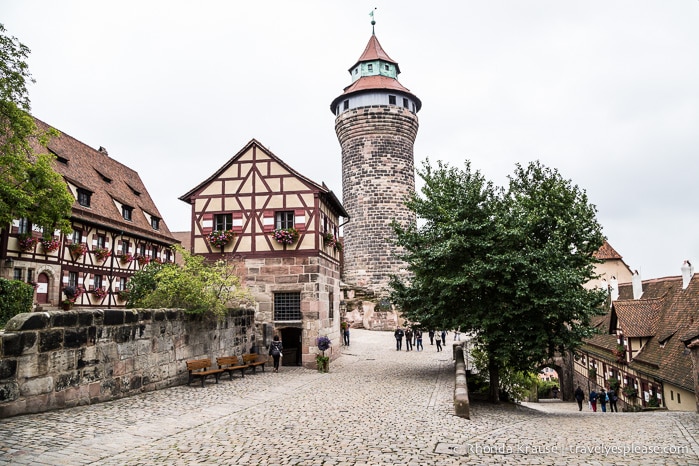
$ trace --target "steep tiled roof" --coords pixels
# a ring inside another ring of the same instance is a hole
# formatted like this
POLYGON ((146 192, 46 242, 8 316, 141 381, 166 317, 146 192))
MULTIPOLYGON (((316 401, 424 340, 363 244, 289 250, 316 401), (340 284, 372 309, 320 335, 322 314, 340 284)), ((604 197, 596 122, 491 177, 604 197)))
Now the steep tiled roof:
POLYGON ((368 76, 362 77, 344 89, 343 95, 356 92, 381 89, 398 91, 412 95, 409 90, 400 84, 400 82, 393 78, 379 75, 375 75, 373 76, 368 76))
MULTIPOLYGON (((50 139, 46 148, 35 145, 34 150, 42 153, 51 152, 60 158, 54 162, 54 168, 68 182, 92 193, 90 199, 90 207, 81 206, 76 200, 72 207, 72 215, 74 219, 98 224, 117 230, 123 230, 153 240, 172 244, 176 242, 137 172, 108 156, 105 150, 96 150, 66 134, 59 131, 59 135, 50 139), (123 218, 122 213, 115 204, 114 199, 133 208, 132 221, 127 221, 123 218), (144 213, 160 219, 157 231, 153 228, 144 213)), ((42 121, 35 118, 39 130, 45 131, 52 127, 42 121)))
POLYGON ((372 34, 363 53, 357 61, 349 70, 351 71, 358 63, 363 62, 377 60, 381 60, 386 61, 392 63, 396 65, 397 73, 401 73, 398 68, 398 63, 389 57, 388 55, 383 49, 375 35, 372 34))
POLYGON ((648 337, 656 334, 658 321, 663 303, 662 297, 654 299, 647 299, 624 301, 616 301, 613 305, 613 312, 615 312, 618 320, 618 327, 622 329, 625 336, 632 338, 648 337))
POLYGON ((605 240, 602 246, 593 254, 595 258, 602 260, 622 259, 622 256, 605 240))

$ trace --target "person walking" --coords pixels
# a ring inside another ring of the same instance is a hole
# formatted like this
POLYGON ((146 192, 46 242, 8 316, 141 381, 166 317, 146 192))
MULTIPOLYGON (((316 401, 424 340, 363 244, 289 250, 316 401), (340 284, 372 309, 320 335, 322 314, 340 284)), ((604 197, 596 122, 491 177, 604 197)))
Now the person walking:
POLYGON ((422 332, 419 328, 415 330, 416 344, 416 350, 419 351, 424 350, 423 345, 423 341, 422 332))
POLYGON ((579 411, 582 411, 582 404, 585 398, 585 396, 583 391, 580 386, 578 386, 574 393, 574 396, 577 402, 579 409, 579 411))
POLYGON ((589 399, 591 407, 593 412, 597 412, 597 401, 599 396, 593 387, 589 395, 589 399))
POLYGON ((442 342, 440 338, 438 337, 434 340, 436 341, 437 351, 438 352, 442 351, 442 342))
POLYGON ((430 345, 434 345, 434 341, 435 331, 433 330, 429 330, 428 334, 430 341, 430 345))
POLYGON ((273 372, 278 372, 281 357, 283 348, 282 343, 279 336, 275 335, 271 344, 269 348, 269 355, 271 355, 273 359, 273 366, 274 368, 273 372))
POLYGON ((349 346, 350 344, 350 327, 349 323, 345 321, 346 322, 342 322, 343 342, 344 346, 349 346))
POLYGON ((609 402, 608 395, 603 387, 599 395, 599 400, 602 412, 606 412, 606 407, 608 400, 609 402))
POLYGON ((409 327, 408 326, 405 332, 406 346, 406 351, 411 351, 413 348, 413 332, 411 328, 409 327))
POLYGON ((400 351, 402 347, 402 341, 404 334, 404 330, 403 332, 402 328, 398 327, 394 332, 394 336, 396 340, 396 351, 400 351))
POLYGON ((442 344, 445 348, 446 346, 446 342, 447 332, 444 330, 441 331, 441 336, 442 344))
POLYGON ((618 397, 615 389, 610 389, 608 393, 610 408, 610 412, 618 412, 617 405, 618 397))

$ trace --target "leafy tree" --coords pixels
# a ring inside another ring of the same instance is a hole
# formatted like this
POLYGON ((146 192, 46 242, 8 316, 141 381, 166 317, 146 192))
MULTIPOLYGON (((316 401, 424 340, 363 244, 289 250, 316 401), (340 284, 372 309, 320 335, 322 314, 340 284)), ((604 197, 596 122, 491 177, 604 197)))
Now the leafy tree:
POLYGON ((406 319, 434 327, 458 328, 476 335, 480 346, 487 356, 491 401, 498 401, 501 369, 523 374, 534 371, 539 363, 558 352, 574 349, 591 333, 590 317, 599 313, 605 298, 605 291, 584 289, 583 285, 594 277, 595 251, 602 245, 603 237, 594 206, 590 205, 584 192, 561 177, 559 173, 536 162, 524 167, 518 165, 507 189, 496 188, 477 171, 473 172, 468 162, 462 171, 440 163, 433 169, 427 160, 418 172, 425 181, 421 196, 413 195, 407 205, 422 221, 418 225, 405 227, 395 224, 396 242, 404 251, 401 258, 407 262, 412 275, 409 283, 394 277, 391 282, 393 301, 402 308, 406 319))
POLYGON ((254 300, 249 292, 243 289, 235 268, 225 261, 205 262, 203 256, 194 256, 179 246, 174 246, 175 251, 183 257, 184 265, 150 263, 140 271, 136 272, 129 282, 129 290, 128 307, 161 308, 181 308, 191 313, 204 313, 209 312, 221 317, 227 308, 253 304, 254 300))
POLYGON ((71 231, 69 217, 74 200, 61 176, 52 169, 53 156, 49 154, 35 154, 32 148, 32 141, 38 146, 44 146, 55 131, 43 132, 38 130, 33 118, 29 115, 30 105, 26 87, 27 81, 33 82, 25 61, 29 53, 29 49, 15 38, 6 35, 4 26, 0 23, 0 225, 7 225, 14 219, 25 217, 31 219, 32 223, 48 232, 58 229, 66 233, 71 231))

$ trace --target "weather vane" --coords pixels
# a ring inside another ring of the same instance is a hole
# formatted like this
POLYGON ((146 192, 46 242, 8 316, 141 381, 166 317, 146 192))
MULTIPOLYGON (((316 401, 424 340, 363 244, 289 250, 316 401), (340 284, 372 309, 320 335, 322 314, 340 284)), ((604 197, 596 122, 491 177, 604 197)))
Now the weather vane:
POLYGON ((374 28, 374 24, 375 26, 376 22, 374 19, 374 13, 377 8, 375 7, 369 14, 369 16, 371 16, 372 34, 373 35, 375 35, 374 28))

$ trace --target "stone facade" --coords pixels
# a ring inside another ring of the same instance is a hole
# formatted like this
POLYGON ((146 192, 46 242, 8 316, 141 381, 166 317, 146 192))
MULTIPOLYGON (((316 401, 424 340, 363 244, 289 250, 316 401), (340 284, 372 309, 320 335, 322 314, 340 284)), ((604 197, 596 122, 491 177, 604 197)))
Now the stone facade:
MULTIPOLYGON (((339 346, 340 338, 339 325, 340 319, 338 290, 339 292, 340 274, 336 262, 320 257, 307 257, 291 256, 283 257, 245 259, 245 279, 247 287, 255 296, 258 307, 256 321, 273 323, 274 332, 281 334, 285 352, 282 364, 289 365, 300 364, 308 368, 316 368, 315 357, 317 353, 316 338, 320 335, 326 335, 333 341, 333 347, 325 354, 333 360, 340 355, 339 349, 333 348, 339 346), (300 293, 302 319, 291 321, 280 320, 274 313, 274 294, 279 292, 296 292, 300 293)), ((271 339, 271 334, 262 328, 260 337, 265 348, 271 339)))
POLYGON ((344 281, 352 285, 368 288, 380 296, 385 295, 391 274, 406 275, 405 264, 396 257, 397 248, 390 243, 393 233, 390 222, 397 221, 403 225, 415 222, 415 217, 403 203, 415 189, 413 146, 418 130, 418 116, 406 108, 386 105, 373 105, 349 110, 342 113, 336 118, 335 129, 342 149, 343 185, 343 204, 351 219, 344 227, 344 281))
POLYGON ((197 315, 189 315, 180 310, 126 310, 120 309, 86 310, 40 312, 20 314, 9 321, 4 332, 0 333, 0 418, 110 400, 185 383, 188 378, 185 361, 189 359, 210 358, 215 362, 216 357, 226 355, 241 355, 254 342, 254 310, 233 310, 221 321, 197 315))

